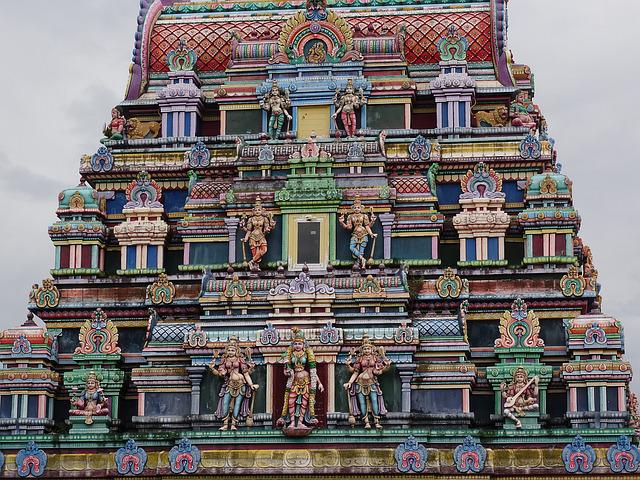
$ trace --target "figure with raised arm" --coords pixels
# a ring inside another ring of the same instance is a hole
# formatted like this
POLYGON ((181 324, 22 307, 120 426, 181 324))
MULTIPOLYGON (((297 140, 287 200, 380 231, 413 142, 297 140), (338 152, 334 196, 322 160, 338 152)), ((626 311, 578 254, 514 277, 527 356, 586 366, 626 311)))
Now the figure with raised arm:
POLYGON ((345 219, 345 215, 341 214, 339 218, 339 222, 342 227, 352 232, 350 243, 350 250, 354 259, 359 263, 360 268, 364 269, 366 267, 365 250, 369 240, 369 237, 376 238, 378 235, 372 232, 371 227, 377 218, 372 210, 369 214, 363 212, 363 207, 359 198, 357 196, 352 206, 352 211, 345 219))
POLYGON ((355 134, 357 126, 356 117, 356 110, 366 104, 362 88, 361 87, 357 94, 354 85, 353 87, 353 82, 350 78, 343 94, 338 89, 334 96, 334 102, 336 109, 333 118, 336 119, 340 115, 343 124, 348 137, 353 137, 355 134))
POLYGON ((273 80, 271 89, 260 103, 261 108, 269 113, 268 128, 268 135, 273 140, 277 140, 281 132, 285 118, 290 122, 292 118, 287 109, 291 107, 291 103, 288 90, 284 90, 279 87, 277 81, 273 80))

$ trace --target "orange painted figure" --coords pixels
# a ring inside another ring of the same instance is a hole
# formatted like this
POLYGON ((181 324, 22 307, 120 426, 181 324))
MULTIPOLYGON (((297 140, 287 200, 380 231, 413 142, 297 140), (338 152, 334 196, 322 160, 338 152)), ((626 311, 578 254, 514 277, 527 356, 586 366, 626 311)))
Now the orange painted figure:
POLYGON ((268 248, 266 234, 272 231, 276 224, 272 214, 266 211, 262 206, 260 197, 257 197, 255 205, 250 216, 243 216, 239 225, 247 232, 242 242, 246 243, 248 242, 251 250, 252 258, 250 264, 251 269, 259 269, 259 265, 268 248))

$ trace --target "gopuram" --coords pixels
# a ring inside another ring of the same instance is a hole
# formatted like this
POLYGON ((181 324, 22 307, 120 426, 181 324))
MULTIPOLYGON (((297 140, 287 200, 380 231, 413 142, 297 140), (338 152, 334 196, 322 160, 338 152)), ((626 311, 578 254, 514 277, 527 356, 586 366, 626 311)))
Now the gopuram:
POLYGON ((59 193, 58 220, 48 228, 55 250, 50 277, 31 287, 26 322, 0 335, 0 478, 270 478, 274 479, 491 478, 604 478, 639 475, 637 397, 628 389, 633 370, 624 357, 624 334, 620 321, 604 314, 593 254, 579 235, 580 217, 572 203, 572 181, 563 173, 545 118, 535 102, 533 75, 528 66, 515 63, 507 46, 507 0, 294 0, 290 2, 141 0, 126 97, 108 113, 94 152, 81 158, 79 183, 59 193))

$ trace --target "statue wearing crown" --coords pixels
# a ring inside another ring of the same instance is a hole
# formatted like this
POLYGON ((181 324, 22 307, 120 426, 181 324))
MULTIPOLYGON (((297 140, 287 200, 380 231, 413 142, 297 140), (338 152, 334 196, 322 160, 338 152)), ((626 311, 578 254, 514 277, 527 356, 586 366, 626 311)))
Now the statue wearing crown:
POLYGON ((384 402, 383 393, 377 378, 391 367, 391 361, 387 358, 383 348, 375 346, 365 333, 360 347, 351 350, 345 362, 348 369, 352 374, 348 382, 344 384, 349 404, 349 422, 354 426, 357 416, 361 416, 365 429, 371 429, 370 416, 371 414, 376 429, 383 429, 380 420, 382 415, 387 413, 384 402))
POLYGON ((272 213, 268 212, 263 208, 260 197, 257 197, 255 205, 250 216, 243 215, 240 222, 240 227, 247 232, 242 240, 243 244, 243 254, 246 258, 244 244, 248 242, 250 247, 252 257, 249 263, 251 270, 259 270, 259 265, 268 248, 266 234, 270 232, 275 228, 276 224, 272 213))
POLYGON ((287 109, 291 107, 291 103, 288 90, 279 88, 277 81, 273 80, 271 89, 260 102, 260 107, 270 114, 268 124, 268 135, 273 140, 277 139, 281 133, 285 118, 290 122, 292 118, 287 109))
POLYGON ((324 392, 324 387, 318 377, 316 369, 316 360, 313 350, 309 347, 301 330, 295 327, 292 330, 292 341, 286 352, 282 355, 281 362, 284 363, 285 374, 288 378, 285 389, 282 413, 276 424, 286 435, 297 436, 307 435, 318 423, 315 413, 316 392, 324 392))
POLYGON ((508 385, 502 382, 501 387, 502 397, 504 401, 504 416, 514 422, 517 429, 522 428, 522 424, 518 417, 524 416, 525 412, 534 411, 539 408, 539 390, 538 385, 539 381, 539 377, 535 376, 529 379, 527 371, 522 367, 518 367, 513 374, 513 379, 508 385))
POLYGON ((345 215, 341 214, 339 218, 339 222, 342 227, 352 232, 350 243, 350 250, 354 259, 359 263, 360 268, 364 269, 366 267, 365 250, 370 237, 374 238, 374 242, 371 252, 372 256, 375 246, 375 240, 378 235, 372 232, 371 227, 377 218, 372 210, 368 214, 363 212, 363 207, 359 198, 356 198, 352 206, 352 211, 345 219, 345 215))
POLYGON ((76 408, 70 409, 69 414, 73 416, 85 416, 85 424, 89 425, 93 424, 93 416, 108 416, 110 412, 107 401, 96 375, 95 372, 90 372, 85 381, 85 388, 82 392, 79 397, 71 396, 71 405, 76 408))
POLYGON ((253 404, 255 397, 254 392, 259 386, 252 381, 251 374, 256 366, 251 357, 251 349, 247 348, 241 352, 236 337, 231 337, 218 363, 219 351, 215 351, 209 367, 213 374, 222 378, 223 383, 219 393, 219 399, 215 417, 224 421, 220 431, 230 430, 237 430, 238 422, 245 419, 248 427, 253 427, 253 404))
POLYGON ((349 79, 346 86, 344 93, 342 93, 337 89, 333 99, 336 109, 333 118, 336 119, 340 113, 340 116, 348 137, 353 137, 355 134, 357 126, 356 119, 356 109, 360 108, 366 104, 366 100, 362 88, 359 89, 357 93, 351 79, 349 79))

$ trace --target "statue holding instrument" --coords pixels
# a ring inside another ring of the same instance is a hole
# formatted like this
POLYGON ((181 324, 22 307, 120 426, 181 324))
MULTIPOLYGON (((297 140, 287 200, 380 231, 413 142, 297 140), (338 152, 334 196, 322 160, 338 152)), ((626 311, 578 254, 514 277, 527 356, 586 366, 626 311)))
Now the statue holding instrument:
POLYGON ((535 376, 529 379, 527 371, 523 367, 519 367, 514 371, 513 380, 508 385, 504 381, 500 387, 504 403, 503 412, 505 417, 513 421, 517 429, 522 428, 522 424, 519 418, 525 415, 525 412, 534 411, 539 408, 539 388, 538 390, 539 377, 535 376))
POLYGON ((369 214, 363 212, 363 207, 359 198, 357 196, 352 206, 352 211, 345 219, 345 215, 341 214, 339 218, 339 222, 342 227, 352 232, 350 243, 350 250, 353 257, 362 269, 366 268, 365 250, 369 240, 369 236, 373 238, 373 242, 370 257, 372 259, 375 248, 375 240, 378 235, 372 232, 371 227, 377 218, 371 208, 369 214))
POLYGON ((219 399, 215 417, 224 421, 220 431, 237 430, 238 421, 246 419, 246 426, 253 427, 253 409, 255 398, 255 391, 259 386, 252 381, 251 374, 255 367, 251 357, 251 348, 247 348, 241 351, 235 337, 231 337, 220 359, 220 363, 216 363, 220 352, 216 350, 209 367, 213 374, 222 378, 223 383, 219 393, 219 399))

